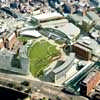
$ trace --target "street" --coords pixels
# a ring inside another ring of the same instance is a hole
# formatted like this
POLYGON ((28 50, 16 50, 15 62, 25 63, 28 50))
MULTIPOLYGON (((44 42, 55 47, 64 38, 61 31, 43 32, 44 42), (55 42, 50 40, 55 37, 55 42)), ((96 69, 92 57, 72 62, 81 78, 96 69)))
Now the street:
POLYGON ((31 85, 33 94, 33 96, 35 92, 36 93, 42 94, 37 96, 42 96, 40 95, 47 97, 51 97, 49 98, 53 99, 57 96, 58 96, 63 100, 88 100, 83 98, 83 97, 74 96, 66 94, 61 91, 62 87, 58 87, 53 84, 48 82, 44 82, 39 80, 35 78, 31 79, 26 78, 26 76, 22 76, 13 74, 10 74, 0 73, 0 80, 4 81, 8 82, 6 81, 12 81, 10 82, 14 81, 15 83, 15 81, 19 83, 25 80, 29 81, 31 85), (71 99, 72 98, 74 99, 71 99))

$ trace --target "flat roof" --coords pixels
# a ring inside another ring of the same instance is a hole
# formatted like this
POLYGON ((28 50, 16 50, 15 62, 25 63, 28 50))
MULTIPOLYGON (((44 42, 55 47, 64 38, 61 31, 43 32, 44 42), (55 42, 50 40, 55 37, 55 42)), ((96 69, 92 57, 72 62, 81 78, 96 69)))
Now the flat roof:
POLYGON ((93 54, 97 54, 96 55, 100 54, 100 45, 93 39, 87 36, 83 36, 85 37, 81 37, 76 41, 83 45, 93 50, 93 54))
POLYGON ((66 34, 68 37, 68 38, 72 40, 73 38, 80 34, 80 29, 78 27, 71 23, 66 23, 60 27, 56 28, 66 34))
POLYGON ((87 16, 91 19, 95 21, 99 20, 100 22, 100 19, 98 15, 94 12, 93 11, 89 11, 88 13, 87 11, 87 16))
POLYGON ((82 16, 78 14, 72 14, 74 15, 69 15, 73 21, 74 20, 76 22, 82 22, 82 16))
MULTIPOLYGON (((68 23, 67 19, 58 19, 60 20, 55 20, 42 23, 40 24, 44 27, 46 27, 55 28, 55 26, 58 26, 59 27, 65 24, 66 23, 68 23)), ((56 28, 56 29, 57 29, 58 28, 56 28)))
POLYGON ((64 18, 62 15, 56 12, 51 13, 53 12, 47 12, 47 13, 36 15, 34 17, 39 20, 42 21, 54 19, 60 18, 64 18))

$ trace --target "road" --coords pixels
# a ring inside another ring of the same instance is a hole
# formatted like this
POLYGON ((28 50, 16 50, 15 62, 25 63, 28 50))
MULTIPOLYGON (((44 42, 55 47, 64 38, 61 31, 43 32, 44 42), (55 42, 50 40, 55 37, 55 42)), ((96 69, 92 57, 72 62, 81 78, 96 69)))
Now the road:
MULTIPOLYGON (((84 97, 80 97, 74 96, 74 97, 70 95, 66 94, 62 92, 61 91, 62 87, 58 87, 53 84, 46 82, 44 82, 34 78, 33 79, 29 79, 25 77, 27 76, 23 76, 11 74, 0 73, 0 80, 2 80, 3 82, 3 80, 7 82, 8 81, 10 81, 19 82, 19 83, 23 81, 24 80, 28 80, 30 82, 32 89, 33 95, 35 91, 36 94, 36 92, 46 97, 49 97, 53 99, 54 100, 55 96, 59 96, 62 100, 88 100, 83 98, 84 97), (75 99, 76 98, 78 99, 75 99)), ((39 94, 38 96, 40 96, 39 94)))

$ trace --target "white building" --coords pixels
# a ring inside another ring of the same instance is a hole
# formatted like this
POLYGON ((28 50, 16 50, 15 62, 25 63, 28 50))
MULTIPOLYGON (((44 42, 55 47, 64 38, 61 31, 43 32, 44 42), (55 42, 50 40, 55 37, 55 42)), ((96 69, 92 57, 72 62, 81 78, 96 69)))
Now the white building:
POLYGON ((76 40, 80 33, 80 29, 78 27, 71 23, 67 23, 62 26, 57 28, 59 30, 66 34, 66 36, 72 41, 70 42, 74 42, 76 40))
POLYGON ((21 32, 20 35, 26 36, 39 37, 42 35, 37 31, 35 30, 25 30, 21 32))

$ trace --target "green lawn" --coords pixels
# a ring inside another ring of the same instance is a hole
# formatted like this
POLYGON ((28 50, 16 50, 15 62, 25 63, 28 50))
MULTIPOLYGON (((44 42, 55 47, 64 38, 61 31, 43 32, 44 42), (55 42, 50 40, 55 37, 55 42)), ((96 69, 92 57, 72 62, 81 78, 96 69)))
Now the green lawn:
POLYGON ((27 42, 27 40, 34 39, 33 37, 21 36, 17 38, 19 39, 18 40, 22 42, 27 42))
POLYGON ((52 58, 61 54, 60 53, 57 49, 56 51, 56 46, 51 45, 51 44, 44 40, 40 40, 42 41, 36 43, 31 47, 29 55, 30 59, 30 70, 33 76, 34 75, 36 77, 38 77, 43 74, 43 68, 44 70, 47 66, 48 68, 48 65, 51 61, 52 58))

